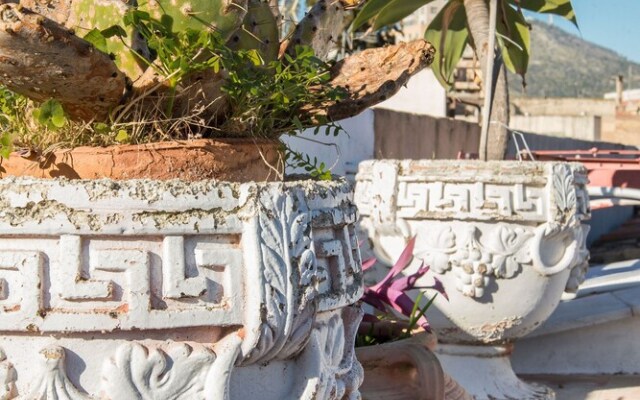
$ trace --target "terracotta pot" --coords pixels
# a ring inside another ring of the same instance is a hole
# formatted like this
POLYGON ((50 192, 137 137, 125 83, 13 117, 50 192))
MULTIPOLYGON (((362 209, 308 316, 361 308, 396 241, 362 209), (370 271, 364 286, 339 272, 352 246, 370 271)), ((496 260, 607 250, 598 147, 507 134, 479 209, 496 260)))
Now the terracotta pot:
POLYGON ((384 400, 388 399, 401 400, 439 400, 444 399, 444 377, 442 369, 438 360, 429 348, 435 344, 435 337, 429 333, 423 332, 406 339, 372 346, 360 347, 356 349, 356 357, 363 367, 365 372, 363 383, 360 390, 364 400, 384 400))
POLYGON ((33 154, 26 158, 15 153, 8 159, 1 161, 0 170, 1 176, 28 176, 40 178, 64 177, 70 179, 92 179, 107 178, 119 180, 130 179, 151 179, 166 180, 178 178, 184 181, 194 181, 208 179, 239 182, 258 181, 272 181, 278 178, 274 168, 281 164, 280 142, 274 141, 259 141, 240 139, 199 139, 195 140, 164 142, 140 145, 121 145, 105 147, 80 147, 72 149, 61 149, 45 156, 33 154))

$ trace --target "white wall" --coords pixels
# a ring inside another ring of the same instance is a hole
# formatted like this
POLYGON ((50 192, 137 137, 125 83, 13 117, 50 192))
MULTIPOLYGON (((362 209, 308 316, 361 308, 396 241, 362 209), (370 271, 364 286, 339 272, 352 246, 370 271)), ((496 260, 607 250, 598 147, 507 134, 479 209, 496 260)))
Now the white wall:
MULTIPOLYGON (((319 162, 323 162, 328 166, 333 166, 332 173, 353 179, 360 161, 374 158, 374 112, 370 109, 357 116, 340 122, 346 133, 342 133, 337 137, 325 136, 322 129, 318 135, 313 135, 313 130, 308 130, 296 137, 283 136, 282 140, 294 150, 318 158, 319 162)), ((401 88, 397 94, 376 107, 416 114, 438 117, 446 117, 446 93, 429 68, 411 78, 406 87, 401 88)), ((287 170, 287 173, 305 173, 302 169, 296 170, 287 170)))
MULTIPOLYGON (((328 166, 333 166, 332 173, 353 179, 359 163, 364 160, 373 158, 374 146, 374 112, 369 109, 355 117, 340 121, 340 124, 345 131, 335 137, 325 135, 322 129, 317 135, 313 135, 313 130, 306 130, 301 135, 293 137, 283 135, 282 139, 293 150, 317 157, 319 162, 323 162, 328 166)), ((287 173, 305 173, 301 170, 287 170, 287 173)))
POLYGON ((444 89, 437 80, 431 69, 427 68, 411 78, 407 85, 401 89, 396 95, 377 105, 376 107, 381 108, 410 113, 438 117, 446 117, 446 93, 444 89))
POLYGON ((596 141, 600 140, 601 136, 601 117, 597 116, 568 116, 546 115, 531 116, 523 115, 516 115, 510 117, 509 127, 520 131, 585 140, 596 141))

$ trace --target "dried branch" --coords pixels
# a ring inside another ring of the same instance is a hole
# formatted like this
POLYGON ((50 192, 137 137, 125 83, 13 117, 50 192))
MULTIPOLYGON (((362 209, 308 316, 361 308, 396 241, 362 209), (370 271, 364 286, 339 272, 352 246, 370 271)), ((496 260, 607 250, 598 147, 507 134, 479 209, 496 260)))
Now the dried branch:
POLYGON ((320 107, 304 109, 302 111, 316 117, 323 116, 334 121, 354 116, 368 108, 391 97, 414 75, 432 63, 434 59, 435 50, 431 44, 423 40, 416 40, 411 42, 388 46, 381 48, 368 49, 341 60, 332 67, 330 84, 334 87, 343 87, 347 93, 347 98, 342 100, 324 104, 320 107))
POLYGON ((86 120, 106 118, 110 110, 121 102, 127 92, 127 78, 117 67, 108 55, 99 51, 86 41, 77 37, 67 29, 55 22, 16 4, 1 4, 0 9, 0 82, 13 91, 37 101, 45 101, 51 98, 58 100, 72 119, 86 120))

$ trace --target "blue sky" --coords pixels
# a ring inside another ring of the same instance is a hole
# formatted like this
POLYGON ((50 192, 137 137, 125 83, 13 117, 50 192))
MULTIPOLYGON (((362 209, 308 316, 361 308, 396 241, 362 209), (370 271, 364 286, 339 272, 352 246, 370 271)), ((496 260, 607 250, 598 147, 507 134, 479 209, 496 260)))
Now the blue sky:
MULTIPOLYGON (((576 34, 586 40, 603 46, 612 49, 632 61, 640 63, 640 0, 571 0, 578 20, 579 31, 569 22, 559 17, 553 17, 553 23, 567 31, 576 34)), ((541 15, 539 19, 548 21, 548 15, 541 15)))

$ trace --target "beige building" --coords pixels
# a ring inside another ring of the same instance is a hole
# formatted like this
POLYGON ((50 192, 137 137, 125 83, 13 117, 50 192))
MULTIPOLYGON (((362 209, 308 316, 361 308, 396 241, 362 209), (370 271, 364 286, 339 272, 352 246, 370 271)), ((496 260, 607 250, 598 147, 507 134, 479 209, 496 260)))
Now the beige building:
POLYGON ((424 6, 405 19, 402 24, 403 26, 403 39, 407 41, 422 38, 426 29, 429 24, 436 16, 441 9, 446 4, 447 0, 435 0, 424 6))

